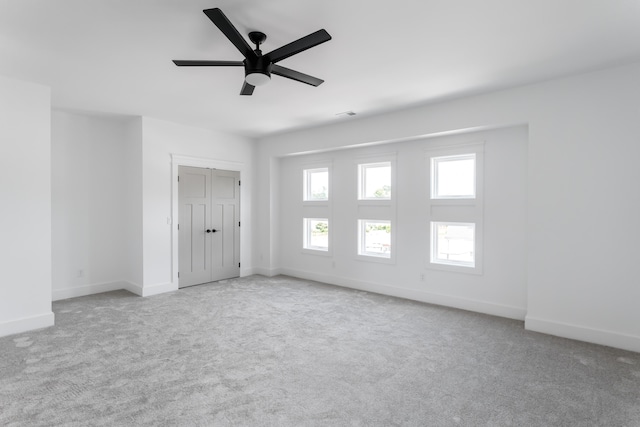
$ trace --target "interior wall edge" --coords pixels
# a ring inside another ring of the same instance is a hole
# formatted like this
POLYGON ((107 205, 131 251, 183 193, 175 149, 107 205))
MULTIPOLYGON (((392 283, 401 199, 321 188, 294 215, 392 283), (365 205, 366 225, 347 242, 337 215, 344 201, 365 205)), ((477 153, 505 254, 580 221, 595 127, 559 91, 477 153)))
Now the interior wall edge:
POLYGON ((255 275, 260 275, 268 277, 273 277, 278 275, 283 274, 279 268, 278 268, 253 267, 253 271, 255 275))
POLYGON ((178 290, 178 284, 173 282, 167 282, 165 283, 160 283, 145 285, 141 287, 135 286, 135 285, 130 287, 136 290, 126 289, 140 296, 145 297, 156 295, 173 291, 178 290))
POLYGON ((240 273, 240 277, 244 277, 251 276, 255 274, 256 274, 255 271, 256 269, 252 267, 248 268, 241 268, 240 273))

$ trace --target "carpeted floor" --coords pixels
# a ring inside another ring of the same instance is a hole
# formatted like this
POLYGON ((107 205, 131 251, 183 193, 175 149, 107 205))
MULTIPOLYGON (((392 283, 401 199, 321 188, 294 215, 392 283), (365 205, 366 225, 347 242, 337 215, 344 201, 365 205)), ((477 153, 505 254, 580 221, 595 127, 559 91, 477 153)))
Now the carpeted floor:
POLYGON ((56 326, 48 329, 0 338, 0 425, 5 426, 141 426, 267 425, 274 426, 640 426, 640 354, 523 331, 520 322, 283 277, 251 276, 144 298, 120 291, 55 302, 56 326))

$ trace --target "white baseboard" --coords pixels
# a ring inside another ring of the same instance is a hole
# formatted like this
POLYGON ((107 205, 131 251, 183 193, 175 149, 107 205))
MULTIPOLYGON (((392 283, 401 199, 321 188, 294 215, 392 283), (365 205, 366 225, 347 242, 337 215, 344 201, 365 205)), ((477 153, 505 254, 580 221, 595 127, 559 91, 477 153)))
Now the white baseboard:
POLYGON ((253 270, 253 274, 262 275, 262 276, 271 277, 276 276, 282 274, 284 274, 280 268, 276 268, 272 269, 260 267, 254 267, 253 270))
POLYGON ((52 300, 55 301, 101 293, 124 289, 130 290, 128 288, 129 282, 117 281, 115 282, 110 282, 91 284, 82 286, 59 289, 54 289, 52 292, 52 300))
POLYGON ((131 282, 125 282, 121 282, 125 285, 122 289, 126 290, 134 294, 139 296, 143 296, 143 293, 142 286, 138 284, 131 282))
POLYGON ((532 331, 593 343, 636 352, 640 352, 640 337, 615 332, 592 328, 560 322, 551 321, 533 317, 527 315, 525 319, 525 329, 532 331))
POLYGON ((23 318, 15 319, 3 322, 0 322, 0 337, 29 331, 49 327, 54 325, 54 319, 55 317, 53 312, 48 312, 42 314, 23 318))
POLYGON ((254 271, 254 268, 242 268, 240 271, 240 277, 245 277, 250 276, 256 274, 254 271))
POLYGON ((171 282, 142 286, 135 283, 124 281, 113 282, 93 284, 77 287, 54 290, 52 294, 52 300, 54 301, 71 298, 118 290, 126 290, 139 296, 145 297, 173 291, 179 288, 171 282))
POLYGON ((334 285, 392 296, 428 303, 476 312, 518 320, 525 320, 526 309, 522 308, 463 298, 411 289, 402 288, 390 285, 362 281, 340 277, 302 271, 291 269, 278 269, 278 273, 304 279, 317 281, 334 285))
POLYGON ((178 290, 178 285, 171 282, 162 283, 150 285, 146 285, 140 288, 140 287, 132 284, 133 288, 135 286, 136 292, 132 291, 131 291, 143 297, 146 297, 164 293, 178 290), (138 290, 140 293, 137 292, 138 290))

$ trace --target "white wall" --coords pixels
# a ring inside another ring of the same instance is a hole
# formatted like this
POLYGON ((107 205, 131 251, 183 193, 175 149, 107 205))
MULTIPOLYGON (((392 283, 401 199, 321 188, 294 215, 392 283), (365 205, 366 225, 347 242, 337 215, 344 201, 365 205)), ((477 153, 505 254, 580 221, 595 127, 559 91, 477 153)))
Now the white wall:
POLYGON ((278 272, 265 261, 274 257, 270 227, 277 227, 278 220, 263 203, 267 198, 271 204, 277 195, 271 192, 271 177, 279 163, 275 159, 291 154, 392 141, 473 129, 498 128, 518 124, 528 124, 529 140, 527 159, 527 313, 525 326, 529 329, 632 350, 640 352, 640 292, 635 264, 640 257, 640 230, 637 220, 640 216, 640 199, 636 188, 640 178, 640 169, 636 164, 640 154, 640 63, 631 65, 499 92, 410 109, 380 116, 341 122, 335 125, 271 136, 258 141, 259 174, 256 191, 261 194, 259 210, 268 214, 258 220, 261 242, 255 251, 258 270, 268 272, 278 272))
POLYGON ((53 325, 54 316, 51 310, 51 202, 50 89, 42 86, 0 77, 0 221, 3 225, 0 247, 0 270, 2 277, 0 288, 0 336, 53 325))
POLYGON ((126 177, 125 182, 124 198, 125 210, 124 215, 125 247, 123 252, 125 257, 125 274, 124 279, 129 285, 128 289, 139 294, 143 281, 143 222, 142 207, 143 203, 142 188, 142 117, 136 117, 128 121, 125 126, 125 142, 122 174, 126 177))
POLYGON ((143 272, 142 295, 148 295, 178 288, 177 271, 173 268, 175 259, 173 251, 177 246, 172 239, 174 229, 177 225, 177 221, 171 222, 173 215, 172 195, 173 179, 172 154, 187 157, 205 159, 232 169, 240 170, 243 184, 241 190, 241 253, 242 275, 251 274, 252 259, 251 248, 253 243, 251 226, 253 169, 253 141, 246 138, 212 131, 189 127, 145 117, 142 121, 142 184, 143 202, 142 207, 143 241, 143 272))
POLYGON ((52 275, 54 300, 84 295, 127 287, 123 282, 127 276, 127 258, 128 236, 125 220, 129 202, 126 197, 127 189, 131 182, 123 171, 127 155, 127 119, 99 117, 55 111, 52 115, 52 212, 53 266, 52 275))
POLYGON ((421 140, 284 158, 280 167, 280 272, 287 274, 424 301, 436 303, 524 320, 526 312, 526 243, 525 236, 527 127, 519 127, 421 140), (477 223, 478 244, 481 248, 483 275, 436 270, 427 266, 429 243, 428 224, 432 219, 428 203, 428 150, 436 146, 444 149, 469 143, 482 143, 484 150, 484 181, 481 201, 484 213, 477 223), (332 184, 330 190, 333 211, 330 220, 332 256, 302 251, 302 218, 307 214, 313 215, 318 209, 302 205, 302 169, 323 161, 331 164, 332 184), (357 164, 370 156, 395 157, 396 178, 393 193, 396 200, 394 213, 387 208, 357 206, 357 164), (391 263, 357 258, 357 219, 375 217, 381 209, 385 215, 379 219, 391 219, 395 243, 392 248, 395 258, 391 263))
POLYGON ((251 274, 251 225, 252 141, 243 138, 179 125, 149 118, 119 118, 55 112, 53 116, 53 238, 53 297, 59 299, 118 289, 126 289, 144 296, 178 289, 172 266, 174 246, 172 236, 173 217, 172 206, 172 154, 210 160, 239 168, 246 182, 242 188, 241 213, 244 217, 241 237, 243 275, 251 274))

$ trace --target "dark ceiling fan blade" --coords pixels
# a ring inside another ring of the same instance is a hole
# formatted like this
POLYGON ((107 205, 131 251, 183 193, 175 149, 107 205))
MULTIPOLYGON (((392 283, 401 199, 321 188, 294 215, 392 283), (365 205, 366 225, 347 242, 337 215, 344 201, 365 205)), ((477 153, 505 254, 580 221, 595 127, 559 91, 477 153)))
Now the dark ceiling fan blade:
POLYGON ((209 18, 220 30, 236 47, 243 55, 246 59, 256 59, 257 56, 244 38, 219 8, 215 8, 211 9, 207 9, 203 11, 209 18))
POLYGON ((245 64, 241 61, 223 61, 211 60, 213 61, 207 60, 173 60, 174 64, 178 66, 242 66, 245 64))
POLYGON ((331 37, 326 30, 322 29, 283 46, 265 55, 274 63, 278 62, 291 56, 330 40, 331 40, 331 37))
POLYGON ((324 80, 290 69, 274 64, 272 67, 271 73, 279 76, 287 78, 304 83, 314 86, 318 86, 324 82, 324 80))
POLYGON ((252 95, 255 88, 256 87, 250 84, 245 81, 243 85, 241 90, 240 95, 252 95))

